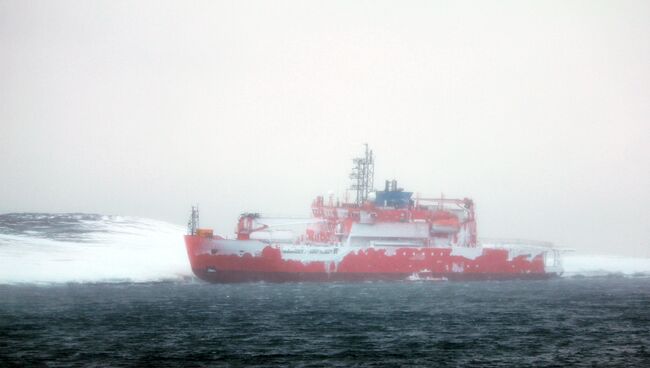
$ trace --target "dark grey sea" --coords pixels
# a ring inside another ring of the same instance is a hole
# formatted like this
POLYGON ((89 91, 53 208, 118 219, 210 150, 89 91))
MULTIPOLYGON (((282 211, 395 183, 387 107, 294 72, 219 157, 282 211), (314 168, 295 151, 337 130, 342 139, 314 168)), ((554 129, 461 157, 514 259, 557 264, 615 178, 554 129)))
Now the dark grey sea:
POLYGON ((579 366, 590 367, 650 367, 650 279, 623 277, 560 278, 547 281, 475 282, 462 283, 442 282, 311 283, 214 285, 196 282, 179 283, 63 284, 45 286, 23 285, 0 285, 0 367, 66 367, 73 366, 118 367, 153 366, 157 367, 258 366, 327 367, 331 366, 510 367, 536 366, 543 367, 579 366))

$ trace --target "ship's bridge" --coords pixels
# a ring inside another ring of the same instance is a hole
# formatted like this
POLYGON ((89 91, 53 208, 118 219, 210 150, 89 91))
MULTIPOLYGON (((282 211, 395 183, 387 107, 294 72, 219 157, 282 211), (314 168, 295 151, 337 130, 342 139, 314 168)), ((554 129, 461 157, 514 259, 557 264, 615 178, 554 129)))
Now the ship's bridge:
POLYGON ((413 205, 411 198, 413 194, 412 192, 406 192, 401 188, 397 188, 397 181, 395 180, 390 181, 386 180, 385 185, 385 191, 376 191, 375 196, 374 205, 378 207, 407 208, 413 205))

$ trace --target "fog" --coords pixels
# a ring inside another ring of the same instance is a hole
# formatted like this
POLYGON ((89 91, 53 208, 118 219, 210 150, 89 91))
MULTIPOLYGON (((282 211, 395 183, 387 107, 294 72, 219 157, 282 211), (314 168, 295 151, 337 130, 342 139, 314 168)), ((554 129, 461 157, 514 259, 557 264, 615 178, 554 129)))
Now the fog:
POLYGON ((312 197, 332 191, 344 199, 352 160, 367 142, 376 154, 376 184, 395 177, 404 188, 421 194, 470 197, 476 200, 479 236, 536 239, 587 252, 650 257, 650 3, 646 1, 487 1, 465 2, 439 1, 274 1, 127 2, 123 1, 0 1, 0 212, 86 212, 146 217, 183 224, 193 203, 200 203, 202 225, 213 227, 220 233, 232 233, 238 213, 250 211, 289 216, 308 216, 312 197))

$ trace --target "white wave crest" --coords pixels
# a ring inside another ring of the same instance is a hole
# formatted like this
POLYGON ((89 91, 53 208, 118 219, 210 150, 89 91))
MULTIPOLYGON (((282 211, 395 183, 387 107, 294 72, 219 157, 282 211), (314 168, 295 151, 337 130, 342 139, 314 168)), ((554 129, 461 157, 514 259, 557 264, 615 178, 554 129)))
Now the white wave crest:
MULTIPOLYGON (((35 230, 26 230, 12 233, 7 231, 0 233, 0 284, 33 283, 98 282, 114 281, 143 282, 170 280, 189 277, 191 273, 183 240, 184 229, 179 226, 160 221, 139 218, 115 216, 97 216, 96 218, 84 219, 74 218, 74 230, 68 238, 64 236, 43 236, 44 226, 35 226, 35 230)), ((51 227, 62 227, 59 223, 51 227)), ((38 220, 43 219, 32 216, 38 220)))

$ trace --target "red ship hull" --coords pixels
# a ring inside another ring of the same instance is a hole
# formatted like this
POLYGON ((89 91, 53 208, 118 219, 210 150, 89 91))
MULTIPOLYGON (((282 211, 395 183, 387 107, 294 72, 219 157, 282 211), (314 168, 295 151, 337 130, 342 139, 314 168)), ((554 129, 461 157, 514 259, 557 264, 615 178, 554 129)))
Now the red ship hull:
POLYGON ((377 280, 477 280, 545 279, 561 274, 561 266, 556 250, 528 244, 524 247, 497 248, 481 246, 478 242, 474 201, 469 198, 422 198, 397 186, 397 180, 386 181, 384 190, 374 190, 374 160, 372 152, 366 144, 365 156, 353 159, 352 184, 356 199, 352 202, 335 200, 332 194, 327 200, 322 196, 316 197, 311 206, 312 217, 309 222, 294 222, 278 223, 257 213, 244 213, 240 215, 236 230, 236 241, 213 236, 213 230, 198 228, 198 209, 193 207, 185 242, 192 269, 199 278, 212 282, 282 281, 354 281, 377 280), (308 225, 303 233, 285 233, 280 229, 298 224, 308 225), (548 254, 553 256, 551 266, 546 263, 548 254))
POLYGON ((269 282, 336 281, 399 280, 486 280, 547 279, 558 275, 554 272, 549 272, 545 267, 545 252, 516 254, 506 249, 480 248, 424 247, 349 247, 337 245, 273 244, 253 240, 245 241, 186 235, 185 242, 192 269, 196 276, 208 282, 224 283, 264 281, 269 282))

